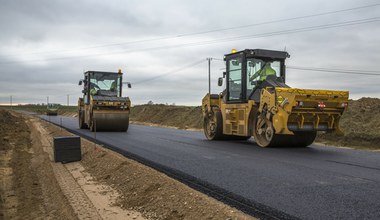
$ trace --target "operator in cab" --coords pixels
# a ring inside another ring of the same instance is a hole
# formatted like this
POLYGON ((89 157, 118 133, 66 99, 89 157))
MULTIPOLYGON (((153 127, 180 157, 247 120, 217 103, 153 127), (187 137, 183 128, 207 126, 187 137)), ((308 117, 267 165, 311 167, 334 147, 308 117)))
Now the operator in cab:
POLYGON ((116 92, 117 90, 117 79, 115 79, 112 83, 110 87, 110 91, 112 92, 116 92))
POLYGON ((94 83, 90 82, 90 95, 94 96, 95 94, 96 96, 98 89, 99 91, 99 87, 94 83))
POLYGON ((250 81, 252 81, 258 77, 259 75, 259 81, 263 81, 266 80, 267 77, 272 75, 276 76, 276 72, 271 66, 271 62, 265 62, 263 67, 259 70, 253 75, 250 77, 250 81))

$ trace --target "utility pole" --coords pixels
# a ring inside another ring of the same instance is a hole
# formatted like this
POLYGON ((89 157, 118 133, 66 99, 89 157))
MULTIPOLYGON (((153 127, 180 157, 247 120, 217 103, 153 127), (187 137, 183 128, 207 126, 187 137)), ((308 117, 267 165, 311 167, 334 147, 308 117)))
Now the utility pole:
POLYGON ((209 94, 211 94, 211 62, 212 58, 207 58, 208 64, 208 78, 209 90, 209 94))
POLYGON ((67 94, 67 106, 69 106, 69 96, 71 95, 67 94))
POLYGON ((209 96, 209 100, 208 109, 210 112, 211 108, 211 62, 212 58, 207 58, 208 64, 208 84, 209 84, 208 86, 209 90, 208 92, 209 96))
POLYGON ((49 96, 47 96, 47 106, 49 103, 49 96))
POLYGON ((13 98, 11 94, 10 99, 10 104, 12 110, 13 99, 12 101, 12 97, 13 98))

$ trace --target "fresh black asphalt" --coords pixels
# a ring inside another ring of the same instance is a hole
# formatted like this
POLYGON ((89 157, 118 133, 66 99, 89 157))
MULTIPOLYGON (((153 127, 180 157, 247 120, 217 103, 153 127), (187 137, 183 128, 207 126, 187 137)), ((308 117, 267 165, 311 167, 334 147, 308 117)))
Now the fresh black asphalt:
MULTIPOLYGON (((313 145, 307 148, 259 148, 253 140, 245 141, 207 141, 202 132, 197 132, 137 125, 131 125, 127 133, 123 132, 96 132, 96 138, 103 143, 113 146, 120 152, 126 152, 162 166, 168 167, 229 192, 254 204, 259 211, 273 212, 273 217, 284 218, 317 219, 380 219, 380 152, 374 152, 313 145)), ((78 134, 92 138, 95 134, 87 130, 79 129, 77 118, 56 116, 39 116, 58 125, 62 122, 62 126, 78 134)))

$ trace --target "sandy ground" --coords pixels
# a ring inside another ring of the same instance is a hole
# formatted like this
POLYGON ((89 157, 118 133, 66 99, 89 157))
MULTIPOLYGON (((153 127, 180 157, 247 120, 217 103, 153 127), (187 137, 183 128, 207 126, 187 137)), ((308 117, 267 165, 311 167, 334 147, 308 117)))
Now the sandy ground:
POLYGON ((2 183, 0 190, 0 219, 253 219, 247 215, 190 188, 185 185, 158 172, 82 138, 82 161, 65 164, 52 162, 52 137, 73 135, 66 131, 38 119, 0 110, 0 172, 2 183))

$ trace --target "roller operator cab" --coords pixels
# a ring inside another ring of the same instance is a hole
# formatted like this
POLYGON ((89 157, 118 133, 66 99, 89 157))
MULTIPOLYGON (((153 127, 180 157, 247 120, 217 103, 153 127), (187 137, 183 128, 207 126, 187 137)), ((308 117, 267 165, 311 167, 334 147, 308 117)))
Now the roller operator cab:
POLYGON ((204 120, 204 133, 209 140, 232 139, 245 140, 253 136, 257 144, 262 147, 280 146, 295 147, 305 147, 313 143, 316 137, 317 131, 336 132, 340 133, 339 126, 339 120, 347 107, 349 92, 343 91, 290 88, 286 83, 286 77, 285 60, 291 56, 286 52, 257 49, 247 49, 242 51, 225 55, 226 71, 218 81, 219 87, 225 82, 226 89, 221 94, 206 94, 202 101, 202 109, 204 120))
MULTIPOLYGON (((79 98, 78 103, 78 112, 79 126, 81 129, 88 128, 92 131, 127 131, 129 126, 129 116, 131 103, 129 97, 122 97, 123 74, 119 69, 119 72, 110 72, 90 71, 84 72, 84 79, 79 81, 79 85, 83 85, 83 97, 79 98)), ((126 83, 130 89, 131 83, 126 83)))

